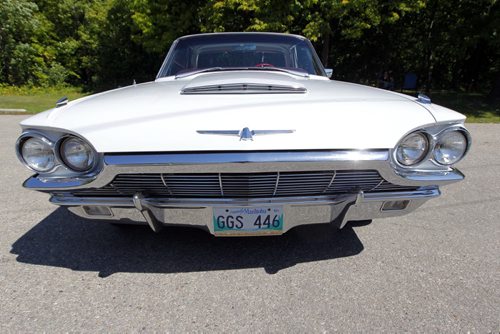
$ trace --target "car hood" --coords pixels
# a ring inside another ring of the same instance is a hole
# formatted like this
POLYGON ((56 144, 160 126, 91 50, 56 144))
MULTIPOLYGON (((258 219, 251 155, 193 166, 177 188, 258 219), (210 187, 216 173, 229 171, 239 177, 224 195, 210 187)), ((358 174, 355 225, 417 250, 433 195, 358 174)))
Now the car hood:
MULTIPOLYGON (((394 147, 403 135, 418 127, 437 122, 433 113, 410 97, 365 86, 330 80, 313 76, 307 78, 276 72, 242 71, 198 74, 179 79, 171 77, 153 82, 126 87, 90 96, 34 116, 20 123, 24 129, 40 128, 53 129, 76 134, 86 139, 100 152, 233 151, 390 148, 394 147), (254 133, 252 140, 244 140, 236 133, 246 128, 254 133), (229 93, 218 91, 215 87, 229 85, 237 90, 229 93), (247 90, 248 84, 252 87, 270 87, 269 91, 254 92, 247 90), (294 87, 295 91, 277 93, 272 87, 294 87), (202 89, 203 93, 180 94, 186 88, 202 89), (263 133, 258 130, 294 130, 281 133, 263 133), (232 134, 210 134, 211 131, 233 131, 232 134), (213 87, 207 92, 205 87, 213 87)), ((460 114, 449 112, 447 118, 463 119, 460 114)))

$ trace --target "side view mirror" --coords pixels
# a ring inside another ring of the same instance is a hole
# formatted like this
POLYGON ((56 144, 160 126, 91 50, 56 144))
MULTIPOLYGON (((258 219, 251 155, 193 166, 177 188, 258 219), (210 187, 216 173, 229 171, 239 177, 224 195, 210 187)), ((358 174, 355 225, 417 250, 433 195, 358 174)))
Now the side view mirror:
POLYGON ((329 68, 325 68, 326 75, 329 77, 327 78, 331 78, 333 74, 333 69, 329 68))

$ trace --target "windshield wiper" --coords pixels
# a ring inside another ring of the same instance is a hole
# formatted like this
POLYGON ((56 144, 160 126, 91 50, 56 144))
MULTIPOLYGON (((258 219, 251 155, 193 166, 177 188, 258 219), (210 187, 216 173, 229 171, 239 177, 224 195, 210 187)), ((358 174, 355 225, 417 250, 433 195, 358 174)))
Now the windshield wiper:
POLYGON ((248 67, 245 69, 254 70, 271 71, 275 71, 282 72, 286 73, 303 77, 309 77, 309 73, 296 70, 280 68, 278 67, 267 66, 265 67, 248 67))
POLYGON ((275 67, 267 66, 269 67, 215 67, 200 69, 193 70, 182 73, 175 75, 175 79, 187 77, 193 75, 201 73, 211 72, 226 71, 251 70, 266 71, 276 71, 294 75, 302 77, 309 77, 308 73, 296 70, 287 69, 275 67))
POLYGON ((175 76, 176 80, 177 78, 181 78, 193 75, 200 73, 208 72, 212 72, 221 71, 225 69, 222 67, 210 67, 212 68, 197 69, 181 73, 182 74, 176 74, 175 76))

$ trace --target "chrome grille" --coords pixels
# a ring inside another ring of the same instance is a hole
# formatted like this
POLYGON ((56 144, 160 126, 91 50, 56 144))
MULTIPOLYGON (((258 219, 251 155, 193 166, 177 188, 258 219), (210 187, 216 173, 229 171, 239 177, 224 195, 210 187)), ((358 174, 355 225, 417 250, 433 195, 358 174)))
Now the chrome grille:
POLYGON ((131 196, 135 193, 140 192, 150 196, 171 197, 209 197, 220 198, 249 197, 253 198, 262 197, 331 195, 354 192, 361 190, 365 192, 413 190, 418 187, 406 187, 393 184, 383 179, 376 170, 340 170, 335 171, 282 172, 260 173, 220 173, 198 174, 120 174, 108 185, 99 189, 80 190, 72 194, 79 196, 131 196))

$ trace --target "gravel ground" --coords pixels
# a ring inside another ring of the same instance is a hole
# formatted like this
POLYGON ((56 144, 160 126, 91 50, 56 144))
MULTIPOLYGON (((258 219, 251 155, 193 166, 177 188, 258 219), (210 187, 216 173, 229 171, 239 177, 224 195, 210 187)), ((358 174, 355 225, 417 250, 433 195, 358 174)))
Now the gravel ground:
POLYGON ((443 188, 443 196, 426 204, 409 216, 374 221, 367 225, 350 225, 339 233, 326 226, 301 227, 279 237, 227 239, 215 238, 202 231, 170 227, 157 235, 142 227, 120 228, 97 221, 84 221, 48 203, 48 195, 22 189, 21 182, 31 174, 16 160, 13 147, 19 132, 17 124, 24 116, 0 116, 0 154, 2 158, 0 201, 0 332, 198 332, 218 331, 261 332, 444 332, 500 333, 500 172, 500 125, 469 125, 474 141, 470 154, 459 166, 467 176, 466 181, 443 188))

